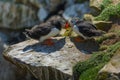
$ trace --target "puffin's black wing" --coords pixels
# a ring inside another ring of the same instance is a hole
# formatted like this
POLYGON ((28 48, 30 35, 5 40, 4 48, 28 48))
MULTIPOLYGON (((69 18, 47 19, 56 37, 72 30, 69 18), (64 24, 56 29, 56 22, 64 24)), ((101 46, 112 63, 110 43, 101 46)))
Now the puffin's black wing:
POLYGON ((83 23, 91 26, 91 28, 92 28, 97 30, 96 26, 93 24, 89 22, 85 22, 83 23))
POLYGON ((42 36, 44 36, 50 33, 52 28, 50 27, 52 26, 46 25, 38 25, 34 27, 31 29, 31 32, 30 37, 34 39, 38 39, 42 36))
POLYGON ((84 36, 89 37, 96 36, 96 33, 97 29, 92 23, 86 22, 81 23, 77 24, 80 34, 81 32, 84 36))
POLYGON ((37 26, 34 30, 33 28, 33 33, 37 35, 42 36, 49 34, 51 30, 51 26, 47 25, 41 25, 43 26, 39 25, 38 24, 38 28, 37 26))

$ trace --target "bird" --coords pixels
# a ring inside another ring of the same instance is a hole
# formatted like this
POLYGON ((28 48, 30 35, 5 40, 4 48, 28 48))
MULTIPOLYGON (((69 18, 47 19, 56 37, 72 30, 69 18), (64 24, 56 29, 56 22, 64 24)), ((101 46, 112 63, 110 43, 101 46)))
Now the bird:
POLYGON ((88 21, 82 20, 79 18, 72 18, 69 22, 70 26, 71 25, 74 32, 83 38, 83 40, 80 39, 80 37, 76 37, 75 41, 79 42, 82 41, 86 40, 91 39, 94 37, 98 36, 102 36, 105 32, 101 30, 98 30, 94 24, 88 21))
POLYGON ((51 37, 55 36, 59 34, 62 28, 62 24, 60 20, 52 20, 48 21, 48 22, 37 25, 36 24, 33 28, 29 29, 25 29, 25 35, 33 39, 38 40, 39 40, 40 43, 44 42, 42 43, 49 46, 55 45, 54 44, 54 43, 51 39, 51 37))

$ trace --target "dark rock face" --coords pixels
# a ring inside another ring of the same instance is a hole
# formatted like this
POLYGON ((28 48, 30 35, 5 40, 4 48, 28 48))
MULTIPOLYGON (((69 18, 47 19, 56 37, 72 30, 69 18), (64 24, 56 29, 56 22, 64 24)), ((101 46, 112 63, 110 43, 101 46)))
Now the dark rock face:
POLYGON ((3 54, 2 54, 4 49, 6 48, 4 47, 7 47, 5 43, 6 42, 2 40, 0 35, 0 79, 3 80, 24 80, 22 79, 27 80, 34 80, 34 77, 30 76, 32 75, 30 74, 25 70, 15 66, 15 65, 12 64, 7 61, 3 58, 3 54))
POLYGON ((63 17, 66 19, 68 19, 72 17, 78 17, 82 18, 84 14, 85 14, 90 12, 89 3, 87 0, 86 2, 85 2, 81 4, 74 4, 68 7, 64 10, 63 17))
POLYGON ((25 5, 19 4, 21 5, 14 4, 16 3, 4 2, 0 1, 0 8, 1 6, 0 14, 0 18, 1 16, 0 21, 0 28, 3 27, 1 28, 15 29, 19 29, 27 27, 31 27, 39 22, 36 14, 36 11, 29 7, 25 5))

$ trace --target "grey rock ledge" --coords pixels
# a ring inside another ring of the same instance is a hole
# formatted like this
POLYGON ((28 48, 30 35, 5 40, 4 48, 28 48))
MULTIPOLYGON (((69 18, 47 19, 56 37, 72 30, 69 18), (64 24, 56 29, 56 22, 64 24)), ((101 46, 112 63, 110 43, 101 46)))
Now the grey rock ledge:
MULTIPOLYGON (((55 44, 54 46, 50 46, 42 45, 37 41, 30 39, 32 40, 27 40, 23 42, 10 46, 7 50, 4 51, 4 56, 7 60, 24 69, 26 69, 31 73, 39 80, 72 80, 72 69, 73 67, 77 62, 85 60, 89 58, 90 56, 90 54, 84 54, 85 51, 83 52, 76 47, 75 43, 70 40, 70 38, 56 37, 54 40, 55 44)), ((83 47, 88 46, 89 46, 89 48, 92 48, 90 46, 91 45, 95 46, 95 47, 91 49, 95 49, 96 48, 95 44, 90 42, 85 42, 84 44, 82 43, 77 44, 83 47)))

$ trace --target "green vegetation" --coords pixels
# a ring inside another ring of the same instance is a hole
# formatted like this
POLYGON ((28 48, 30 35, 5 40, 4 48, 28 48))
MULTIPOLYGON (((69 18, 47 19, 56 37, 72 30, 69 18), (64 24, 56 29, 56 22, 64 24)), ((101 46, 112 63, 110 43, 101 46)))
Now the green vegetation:
POLYGON ((116 33, 108 33, 106 34, 105 34, 102 36, 95 38, 95 41, 99 43, 101 43, 105 40, 112 38, 116 36, 116 33))
POLYGON ((81 74, 80 79, 81 80, 92 80, 96 77, 96 73, 98 73, 99 69, 100 69, 105 65, 103 64, 98 65, 100 66, 93 67, 87 70, 81 74), (88 74, 93 74, 91 75, 88 74), (86 78, 86 76, 87 76, 87 77, 86 78))
POLYGON ((79 80, 96 80, 97 75, 99 70, 110 60, 113 55, 117 50, 118 49, 120 48, 120 41, 115 44, 110 46, 106 49, 106 51, 95 52, 92 56, 91 58, 86 61, 82 62, 80 62, 75 66, 73 70, 74 70, 74 72, 78 74, 79 76, 80 74, 79 80))
POLYGON ((102 10, 109 6, 110 4, 111 6, 112 0, 103 0, 101 5, 100 6, 101 10, 102 10))
POLYGON ((120 3, 116 4, 118 5, 110 5, 103 10, 100 15, 94 18, 94 20, 100 20, 107 21, 111 18, 109 17, 115 16, 120 17, 120 3))

